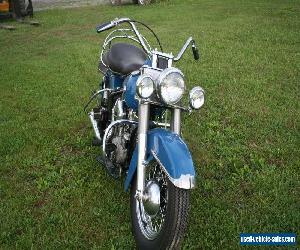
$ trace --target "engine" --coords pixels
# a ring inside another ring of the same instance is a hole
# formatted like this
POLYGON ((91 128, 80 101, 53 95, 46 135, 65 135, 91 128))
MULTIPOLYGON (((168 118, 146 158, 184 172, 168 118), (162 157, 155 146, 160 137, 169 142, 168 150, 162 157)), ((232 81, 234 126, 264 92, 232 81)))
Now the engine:
POLYGON ((105 150, 106 158, 109 162, 106 163, 112 166, 109 167, 114 168, 114 172, 119 174, 123 171, 126 171, 130 161, 135 146, 137 125, 135 122, 121 121, 116 123, 112 126, 107 128, 105 140, 105 150))

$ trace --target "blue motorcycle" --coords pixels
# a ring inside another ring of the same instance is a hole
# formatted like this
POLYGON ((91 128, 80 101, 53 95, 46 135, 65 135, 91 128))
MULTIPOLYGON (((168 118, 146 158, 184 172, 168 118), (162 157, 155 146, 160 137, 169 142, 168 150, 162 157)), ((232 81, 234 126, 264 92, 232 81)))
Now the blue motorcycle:
POLYGON ((85 110, 94 99, 98 104, 88 113, 95 133, 94 144, 102 147, 102 157, 98 158, 114 178, 119 178, 125 175, 125 190, 130 189, 131 195, 130 201, 131 205, 132 227, 136 242, 139 249, 178 249, 182 241, 186 227, 189 208, 189 190, 195 187, 195 171, 191 154, 186 144, 181 137, 181 112, 190 112, 194 109, 200 109, 204 103, 204 90, 200 87, 194 87, 189 93, 189 105, 184 106, 182 100, 186 87, 183 73, 178 69, 173 67, 173 63, 180 60, 187 48, 191 45, 195 61, 199 59, 199 54, 195 42, 192 37, 188 39, 177 56, 164 52, 157 36, 150 27, 141 22, 127 18, 121 18, 97 26, 98 34, 116 27, 106 37, 101 50, 99 69, 104 76, 99 89, 91 97, 85 108, 85 110), (152 49, 146 38, 139 32, 137 24, 142 25, 152 33, 161 50, 152 49))

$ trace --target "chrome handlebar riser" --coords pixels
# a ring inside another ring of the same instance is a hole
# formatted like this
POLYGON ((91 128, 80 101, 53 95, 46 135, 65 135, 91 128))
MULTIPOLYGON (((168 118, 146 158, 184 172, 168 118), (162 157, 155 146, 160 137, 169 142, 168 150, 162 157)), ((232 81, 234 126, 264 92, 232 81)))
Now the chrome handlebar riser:
POLYGON ((192 37, 189 37, 184 45, 178 54, 174 59, 174 61, 179 61, 183 55, 190 44, 191 43, 195 44, 194 43, 194 41, 192 37))

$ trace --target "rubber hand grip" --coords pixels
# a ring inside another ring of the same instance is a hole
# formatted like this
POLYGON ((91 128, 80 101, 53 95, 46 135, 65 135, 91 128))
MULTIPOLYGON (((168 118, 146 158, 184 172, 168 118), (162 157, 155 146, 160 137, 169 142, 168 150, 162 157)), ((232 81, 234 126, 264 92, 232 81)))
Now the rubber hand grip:
POLYGON ((199 57, 199 52, 196 46, 192 46, 192 49, 194 57, 195 60, 199 60, 200 56, 199 57))
POLYGON ((99 33, 106 30, 110 29, 115 26, 115 25, 110 22, 106 22, 108 23, 104 23, 97 26, 96 29, 97 33, 99 33))

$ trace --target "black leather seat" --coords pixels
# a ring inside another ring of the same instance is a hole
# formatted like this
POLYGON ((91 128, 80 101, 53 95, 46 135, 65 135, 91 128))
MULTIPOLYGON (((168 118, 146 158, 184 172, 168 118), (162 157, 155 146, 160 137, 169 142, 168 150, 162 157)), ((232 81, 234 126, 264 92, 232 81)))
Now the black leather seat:
POLYGON ((117 44, 113 44, 109 51, 103 56, 103 62, 113 71, 119 73, 123 75, 127 75, 133 71, 140 69, 143 64, 144 66, 145 60, 146 62, 147 57, 146 53, 141 49, 131 44, 123 43, 115 43, 117 44))

